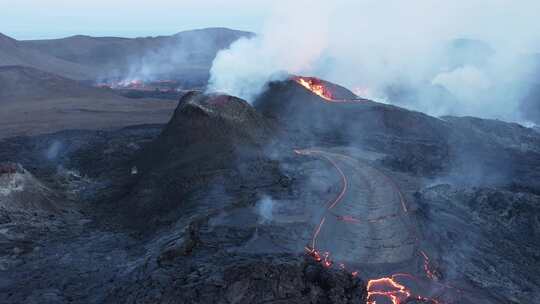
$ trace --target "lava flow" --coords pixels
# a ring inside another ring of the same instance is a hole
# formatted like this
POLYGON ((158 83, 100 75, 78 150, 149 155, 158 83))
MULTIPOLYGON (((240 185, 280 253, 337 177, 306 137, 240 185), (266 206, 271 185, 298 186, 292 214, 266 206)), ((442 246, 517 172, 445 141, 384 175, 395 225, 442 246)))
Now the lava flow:
POLYGON ((429 256, 422 250, 419 251, 424 261, 423 265, 424 271, 426 275, 430 280, 437 281, 439 280, 440 274, 437 270, 432 267, 429 256))
MULTIPOLYGON (((358 224, 364 222, 372 222, 374 223, 387 220, 392 220, 401 215, 394 213, 376 218, 362 220, 349 215, 340 215, 334 214, 331 210, 339 204, 343 199, 348 189, 349 183, 347 176, 331 155, 345 159, 354 160, 346 155, 338 154, 331 154, 323 151, 307 149, 305 150, 294 150, 295 153, 301 155, 315 155, 329 162, 339 174, 341 181, 341 189, 335 197, 325 204, 325 215, 323 215, 312 236, 311 246, 306 247, 306 253, 316 261, 321 263, 324 267, 329 268, 334 265, 329 252, 321 253, 317 248, 317 239, 327 219, 328 214, 334 215, 338 221, 347 223, 358 224)), ((437 300, 417 295, 404 283, 398 279, 404 279, 418 281, 417 278, 409 274, 394 274, 390 276, 368 280, 367 285, 367 295, 366 304, 380 304, 384 303, 399 304, 407 303, 413 301, 436 304, 441 303, 437 300)), ((440 275, 436 270, 432 268, 429 257, 424 251, 418 250, 424 261, 423 267, 427 277, 433 281, 437 281, 440 275)), ((396 183, 388 176, 382 172, 380 172, 398 193, 403 215, 408 215, 408 210, 406 202, 396 183)), ((341 269, 345 269, 345 264, 338 263, 341 269)), ((355 277, 359 272, 354 271, 350 273, 355 277)), ((307 81, 306 84, 313 84, 307 81)), ((321 95, 326 91, 322 90, 321 95)))
POLYGON ((298 83, 315 94, 328 101, 335 101, 335 100, 332 93, 325 85, 322 81, 316 78, 312 77, 303 77, 297 76, 293 78, 293 79, 298 83))
POLYGON ((404 285, 402 285, 395 281, 393 277, 384 277, 386 278, 375 279, 369 280, 367 286, 368 295, 367 298, 367 304, 376 304, 376 297, 382 297, 389 298, 393 304, 398 304, 408 299, 411 295, 411 294, 404 285))
POLYGON ((293 80, 314 94, 322 98, 327 102, 342 103, 349 103, 362 102, 366 99, 358 98, 351 98, 347 99, 341 98, 336 98, 334 93, 330 87, 324 81, 314 77, 295 76, 291 78, 293 80))
POLYGON ((367 284, 367 292, 368 292, 366 304, 377 304, 377 299, 381 298, 390 300, 392 304, 400 304, 409 302, 413 300, 426 303, 439 304, 440 302, 434 299, 413 295, 409 289, 404 285, 399 283, 397 280, 398 275, 393 275, 390 277, 384 277, 382 278, 369 280, 367 284))

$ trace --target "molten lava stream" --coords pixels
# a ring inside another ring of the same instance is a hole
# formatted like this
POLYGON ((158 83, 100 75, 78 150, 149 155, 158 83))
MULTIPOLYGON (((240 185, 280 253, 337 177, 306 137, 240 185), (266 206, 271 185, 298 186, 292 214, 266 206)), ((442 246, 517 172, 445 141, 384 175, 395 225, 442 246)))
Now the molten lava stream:
POLYGON ((328 102, 339 102, 343 103, 352 102, 359 102, 361 99, 339 99, 335 98, 331 90, 326 86, 324 82, 317 78, 313 77, 304 77, 297 76, 292 79, 308 90, 322 98, 328 102))
POLYGON ((319 80, 315 78, 307 77, 295 77, 294 80, 301 85, 315 94, 328 101, 333 101, 333 97, 331 91, 325 87, 323 83, 319 80))
POLYGON ((368 295, 367 298, 367 304, 376 304, 378 299, 383 299, 385 298, 389 300, 394 304, 398 304, 403 303, 409 299, 411 295, 411 293, 405 286, 400 284, 392 277, 384 277, 382 278, 369 280, 367 286, 368 295))
MULTIPOLYGON (((415 295, 407 285, 398 281, 398 278, 405 278, 410 280, 417 281, 418 279, 412 275, 408 274, 399 273, 391 276, 374 279, 369 280, 367 284, 367 300, 366 304, 404 304, 413 300, 420 301, 426 303, 439 304, 439 301, 431 298, 415 295)), ((295 153, 301 155, 310 155, 315 154, 331 163, 340 176, 342 185, 341 190, 336 197, 325 204, 327 212, 335 216, 341 221, 348 223, 360 223, 362 220, 349 216, 340 216, 333 214, 330 210, 340 203, 348 189, 348 180, 345 174, 335 161, 326 155, 327 153, 323 151, 306 149, 304 150, 294 150, 295 153)), ((316 261, 321 263, 324 267, 331 268, 334 264, 330 258, 330 252, 321 253, 317 248, 317 239, 326 221, 326 216, 323 215, 313 234, 311 246, 305 248, 307 253, 316 261)), ((399 198, 403 213, 407 214, 408 210, 405 199, 396 183, 387 175, 374 168, 387 178, 388 182, 394 187, 399 194, 399 198)), ((435 280, 436 276, 430 266, 430 259, 424 251, 419 251, 424 260, 424 269, 428 278, 435 280)), ((366 220, 375 222, 383 220, 387 220, 399 216, 396 214, 392 214, 387 216, 366 220)), ((354 160, 354 159, 345 155, 336 154, 345 159, 354 160)), ((344 270, 346 269, 344 264, 338 263, 339 267, 344 270)), ((354 271, 350 273, 355 277, 359 272, 354 271)), ((324 90, 318 92, 324 94, 324 90)))
POLYGON ((391 276, 374 279, 369 280, 367 286, 368 295, 366 304, 404 304, 414 300, 419 302, 435 304, 442 304, 436 299, 417 295, 412 292, 408 284, 402 283, 398 281, 398 278, 407 278, 415 281, 418 279, 409 274, 402 274, 398 273, 391 276))

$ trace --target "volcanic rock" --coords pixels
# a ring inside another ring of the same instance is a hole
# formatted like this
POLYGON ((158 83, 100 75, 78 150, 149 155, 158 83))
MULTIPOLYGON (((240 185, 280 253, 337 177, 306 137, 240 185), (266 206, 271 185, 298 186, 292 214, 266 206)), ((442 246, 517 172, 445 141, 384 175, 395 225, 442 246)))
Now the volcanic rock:
POLYGON ((156 270, 152 276, 113 290, 106 300, 111 303, 121 299, 128 302, 149 302, 158 301, 162 303, 277 303, 337 303, 365 303, 366 293, 366 286, 362 280, 343 271, 327 269, 320 264, 300 257, 288 256, 256 256, 252 257, 237 257, 229 263, 225 260, 218 264, 201 264, 198 268, 190 267, 184 262, 156 270), (164 284, 163 279, 173 276, 177 278, 172 284, 164 284))
POLYGON ((540 233, 540 196, 525 192, 514 192, 493 188, 472 188, 442 184, 422 189, 418 196, 420 204, 420 218, 423 232, 429 242, 439 247, 443 269, 450 280, 471 282, 475 285, 489 291, 494 295, 519 303, 527 302, 532 298, 536 298, 540 295, 537 288, 540 284, 540 276, 538 272, 530 270, 540 268, 540 244, 537 237, 540 233))
POLYGON ((179 105, 157 142, 156 146, 166 146, 175 145, 181 148, 191 149, 198 145, 211 145, 222 150, 243 145, 254 147, 263 145, 269 138, 271 131, 269 124, 245 101, 235 97, 226 95, 206 95, 196 91, 192 91, 181 98, 179 105))
POLYGON ((225 203, 225 193, 231 191, 235 192, 242 188, 243 195, 250 195, 250 188, 255 189, 258 185, 279 183, 279 171, 275 162, 270 160, 265 154, 264 149, 271 139, 272 131, 270 124, 245 101, 235 97, 224 95, 209 95, 198 92, 190 92, 182 98, 173 116, 160 135, 153 143, 144 148, 134 164, 139 170, 138 179, 132 191, 123 201, 122 205, 126 208, 128 213, 135 214, 135 219, 146 220, 153 217, 156 221, 165 222, 169 220, 175 221, 179 213, 184 213, 186 208, 205 206, 202 201, 190 206, 191 198, 197 197, 201 200, 211 197, 214 193, 224 201, 220 203, 212 202, 207 208, 224 207, 225 203), (211 189, 218 179, 219 189, 211 189))

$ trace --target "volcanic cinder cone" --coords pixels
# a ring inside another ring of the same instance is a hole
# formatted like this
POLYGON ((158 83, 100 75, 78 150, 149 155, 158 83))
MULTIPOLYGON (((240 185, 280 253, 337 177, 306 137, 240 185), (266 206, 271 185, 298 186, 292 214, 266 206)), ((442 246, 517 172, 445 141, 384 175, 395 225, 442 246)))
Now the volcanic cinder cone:
POLYGON ((296 80, 298 75, 287 80, 270 83, 267 90, 255 101, 255 107, 267 118, 276 122, 278 126, 286 130, 285 134, 290 137, 294 137, 294 141, 306 145, 333 145, 358 146, 389 154, 400 153, 399 157, 410 158, 416 158, 420 161, 424 161, 426 157, 425 151, 430 151, 429 157, 433 157, 435 163, 440 163, 447 154, 447 143, 450 130, 447 124, 436 118, 417 112, 394 106, 356 97, 353 93, 342 87, 323 80, 316 80, 317 84, 326 86, 335 100, 328 100, 311 91, 296 80))
POLYGON ((157 144, 166 146, 173 145, 189 148, 199 144, 207 145, 209 144, 223 149, 227 146, 236 145, 256 146, 263 144, 270 134, 270 127, 263 117, 256 112, 246 101, 232 96, 216 94, 208 95, 193 91, 183 96, 177 109, 158 140, 157 144))
POLYGON ((135 220, 155 218, 160 221, 175 220, 175 216, 184 208, 193 207, 190 202, 190 197, 198 195, 197 204, 204 205, 202 197, 216 192, 218 197, 230 189, 241 187, 247 188, 262 183, 267 183, 277 171, 277 167, 265 157, 264 148, 272 136, 272 129, 266 119, 256 112, 254 108, 245 101, 232 96, 217 94, 210 95, 197 92, 190 92, 181 98, 180 102, 173 116, 159 137, 144 150, 135 164, 139 172, 139 178, 134 190, 124 201, 129 213, 135 214, 135 220), (215 180, 219 180, 219 191, 212 188, 215 180))
POLYGON ((322 80, 316 80, 317 84, 325 86, 332 96, 334 100, 328 100, 311 91, 298 82, 297 76, 285 81, 270 83, 267 91, 262 94, 255 102, 256 108, 266 117, 280 121, 290 127, 304 131, 310 130, 321 135, 325 134, 331 137, 337 136, 342 138, 348 135, 351 140, 367 134, 390 134, 402 136, 413 136, 426 138, 434 136, 433 128, 438 128, 441 124, 436 119, 420 113, 389 105, 375 102, 370 100, 356 97, 353 93, 338 85, 322 80))

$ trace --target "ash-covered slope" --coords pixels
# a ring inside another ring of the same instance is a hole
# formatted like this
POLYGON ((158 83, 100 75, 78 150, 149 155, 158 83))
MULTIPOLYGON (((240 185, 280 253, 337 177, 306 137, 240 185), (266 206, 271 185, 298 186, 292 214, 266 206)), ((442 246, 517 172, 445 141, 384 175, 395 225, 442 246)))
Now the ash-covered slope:
MULTIPOLYGON (((152 219, 156 223, 174 221, 189 208, 220 208, 227 204, 228 197, 226 191, 237 191, 242 198, 253 194, 250 189, 260 185, 273 183, 280 178, 277 165, 264 155, 264 147, 271 139, 272 129, 268 122, 245 101, 235 97, 224 95, 208 95, 198 92, 191 92, 182 97, 173 116, 160 135, 152 144, 148 145, 134 163, 138 170, 138 179, 129 196, 124 199, 122 204, 137 223, 142 220, 152 219), (212 201, 219 198, 221 202, 212 201)), ((236 202, 241 204, 241 198, 236 202)))
POLYGON ((527 128, 516 123, 510 123, 497 120, 483 119, 472 117, 456 117, 446 116, 441 118, 450 123, 452 130, 452 135, 447 142, 450 148, 450 175, 460 176, 453 181, 462 185, 475 186, 483 185, 500 186, 540 193, 540 134, 531 128, 527 128))
POLYGON ((196 91, 192 91, 181 98, 180 102, 172 118, 165 128, 156 145, 159 148, 163 146, 167 150, 172 145, 193 150, 198 145, 211 145, 219 150, 234 149, 236 145, 251 146, 261 146, 268 140, 271 133, 270 124, 249 105, 246 101, 232 96, 216 94, 212 95, 206 95, 196 91))
MULTIPOLYGON (((62 185, 78 200, 72 210, 81 210, 85 217, 72 219, 36 236, 23 234, 19 243, 7 242, 6 256, 10 256, 14 246, 26 242, 28 249, 12 257, 9 264, 0 255, 0 267, 4 270, 0 296, 1 303, 81 302, 86 303, 273 303, 364 303, 366 295, 365 284, 359 277, 338 269, 328 269, 308 258, 303 257, 304 241, 297 239, 299 232, 312 231, 306 220, 281 226, 280 222, 261 223, 257 205, 264 194, 294 193, 289 178, 282 173, 277 160, 269 159, 264 149, 273 132, 263 118, 245 101, 229 96, 191 93, 183 99, 170 123, 160 135, 160 127, 141 126, 115 131, 68 131, 50 135, 5 139, 0 146, 0 155, 7 159, 21 162, 38 176, 62 185), (58 166, 77 174, 65 180, 58 176, 58 166), (282 250, 280 240, 297 245, 298 251, 282 250), (46 158, 43 154, 56 144, 58 155, 53 159, 46 158), (280 236, 278 240, 271 239, 272 235, 280 236)), ((1 229, 14 223, 9 219, 0 224, 1 229)), ((5 245, 0 237, 0 247, 5 245)))
POLYGON ((480 188, 447 184, 439 184, 424 189, 418 193, 420 212, 419 221, 427 241, 437 248, 441 266, 447 280, 458 280, 462 282, 471 282, 480 289, 489 291, 496 299, 488 303, 527 303, 540 296, 540 274, 532 269, 540 268, 540 244, 537 237, 540 233, 540 196, 531 193, 519 191, 510 191, 493 187, 484 187, 480 188))
POLYGON ((0 270, 6 270, 21 263, 20 257, 33 251, 40 246, 41 239, 45 234, 58 231, 65 224, 66 220, 76 218, 78 214, 68 200, 67 196, 57 189, 53 189, 19 164, 12 162, 1 162, 0 168, 0 270))
MULTIPOLYGON (((365 285, 362 280, 346 272, 335 269, 326 269, 319 263, 301 257, 301 252, 284 251, 272 241, 258 236, 268 234, 267 228, 260 223, 256 205, 262 195, 271 192, 280 193, 289 186, 279 167, 279 163, 268 156, 265 150, 273 136, 273 129, 265 118, 259 114, 245 101, 232 96, 191 92, 182 98, 174 115, 158 138, 147 146, 135 162, 138 173, 129 193, 114 209, 120 216, 123 223, 152 237, 146 246, 152 259, 150 264, 133 269, 119 277, 120 284, 108 293, 107 302, 117 302, 120 298, 129 301, 159 301, 179 303, 358 303, 365 301, 365 285), (253 243, 260 245, 253 249, 253 243)), ((282 237, 289 234, 276 227, 282 237)))

